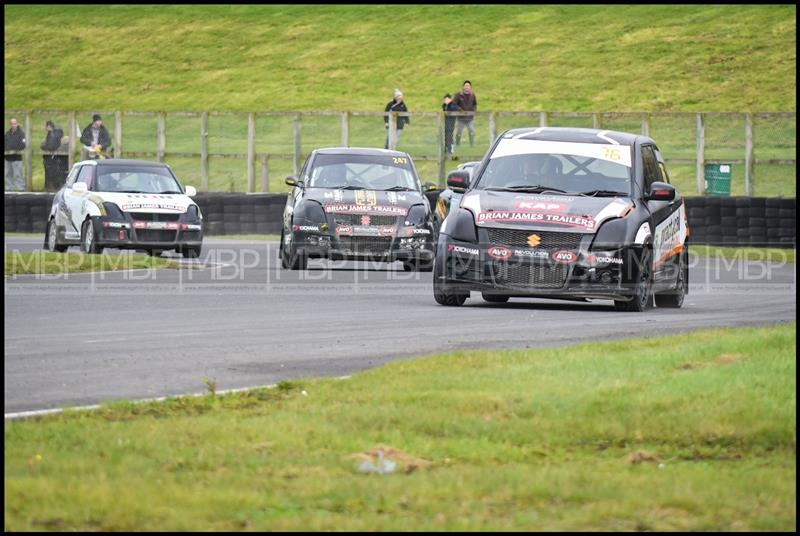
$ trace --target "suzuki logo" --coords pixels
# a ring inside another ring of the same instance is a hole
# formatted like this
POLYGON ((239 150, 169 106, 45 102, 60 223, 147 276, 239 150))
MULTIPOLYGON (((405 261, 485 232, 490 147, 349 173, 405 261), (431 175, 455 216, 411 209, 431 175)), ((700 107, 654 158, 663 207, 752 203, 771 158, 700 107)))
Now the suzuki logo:
POLYGON ((366 215, 361 217, 361 224, 366 226, 370 224, 370 217, 366 215))
POLYGON ((527 240, 527 244, 532 247, 536 247, 540 245, 541 241, 541 239, 538 234, 533 234, 529 236, 527 240))

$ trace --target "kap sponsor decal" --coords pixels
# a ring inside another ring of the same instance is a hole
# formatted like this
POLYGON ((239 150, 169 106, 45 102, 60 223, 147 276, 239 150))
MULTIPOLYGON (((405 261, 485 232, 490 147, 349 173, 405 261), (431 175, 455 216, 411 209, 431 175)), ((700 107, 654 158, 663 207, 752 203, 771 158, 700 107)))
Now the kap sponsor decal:
POLYGON ((341 235, 348 236, 353 234, 353 227, 349 225, 340 225, 335 228, 337 229, 336 230, 337 234, 341 235))
POLYGON ((461 253, 477 257, 479 254, 479 250, 475 248, 467 248, 467 247, 450 244, 448 246, 448 252, 461 253))
POLYGON ((530 211, 553 212, 563 212, 567 210, 568 205, 562 203, 548 202, 539 200, 521 199, 518 198, 514 203, 514 209, 520 211, 530 211))
POLYGON ((595 230, 596 223, 593 218, 586 216, 579 216, 538 212, 506 211, 489 211, 479 213, 476 217, 476 225, 494 222, 535 223, 541 224, 577 227, 589 230, 595 230))
POLYGON ((577 255, 573 252, 566 250, 559 250, 554 252, 551 256, 552 260, 557 263, 574 263, 577 259, 577 255))
POLYGON ((507 260, 513 255, 513 251, 509 248, 504 246, 492 246, 487 250, 487 254, 491 257, 498 260, 507 260))
POLYGON ((408 210, 400 206, 382 205, 376 205, 372 206, 344 203, 329 203, 324 205, 324 209, 328 213, 366 214, 378 214, 405 215, 408 210))

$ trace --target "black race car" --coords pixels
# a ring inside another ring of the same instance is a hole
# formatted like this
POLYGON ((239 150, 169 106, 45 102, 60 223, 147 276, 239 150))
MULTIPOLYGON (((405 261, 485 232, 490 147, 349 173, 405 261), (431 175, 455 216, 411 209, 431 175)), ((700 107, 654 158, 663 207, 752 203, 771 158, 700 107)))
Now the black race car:
POLYGON ((542 127, 511 130, 501 134, 475 172, 452 171, 447 184, 454 191, 465 192, 457 206, 452 206, 439 231, 433 278, 434 300, 443 305, 462 305, 473 290, 480 291, 487 302, 505 302, 511 297, 532 297, 576 300, 611 299, 619 311, 642 311, 654 302, 658 307, 681 307, 688 288, 688 228, 684 203, 670 182, 664 161, 655 142, 649 137, 619 132, 588 129, 542 127))
POLYGON ((307 258, 322 258, 356 260, 402 261, 405 270, 431 271, 433 255, 433 235, 429 202, 422 193, 436 189, 434 184, 421 185, 411 157, 405 152, 364 148, 327 148, 314 150, 308 157, 299 176, 286 178, 286 183, 292 187, 284 213, 280 252, 283 268, 296 270, 305 269, 307 258))

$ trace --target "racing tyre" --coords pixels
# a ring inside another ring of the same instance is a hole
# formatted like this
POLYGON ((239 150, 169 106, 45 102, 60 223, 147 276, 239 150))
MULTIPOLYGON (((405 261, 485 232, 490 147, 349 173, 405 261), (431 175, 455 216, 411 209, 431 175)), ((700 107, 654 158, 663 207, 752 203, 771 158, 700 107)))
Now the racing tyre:
POLYGON ((643 249, 641 262, 633 297, 630 301, 614 301, 616 310, 627 312, 641 312, 645 311, 652 301, 652 250, 649 246, 643 249))
POLYGON ((676 288, 666 293, 655 295, 655 302, 657 307, 670 308, 679 308, 682 306, 687 289, 688 283, 688 272, 687 251, 685 248, 679 258, 679 265, 676 284, 676 288))
POLYGON ((184 258, 191 259, 197 259, 200 255, 201 247, 187 247, 189 246, 180 248, 180 252, 184 258))
POLYGON ((45 249, 46 249, 52 252, 67 252, 68 246, 58 244, 58 233, 57 228, 53 219, 48 222, 47 226, 45 242, 45 249))
POLYGON ((156 249, 147 249, 146 252, 149 256, 158 257, 160 257, 163 251, 164 250, 156 249))
POLYGON ((90 254, 99 254, 103 252, 103 247, 98 245, 93 223, 89 218, 83 224, 81 234, 81 251, 90 254))
POLYGON ((451 294, 447 292, 440 278, 444 274, 441 274, 442 270, 438 269, 438 263, 434 262, 433 287, 434 300, 440 305, 449 306, 462 306, 470 294, 451 294))
POLYGON ((307 260, 306 256, 297 252, 294 240, 292 240, 292 243, 288 252, 285 250, 283 235, 282 233, 281 248, 281 264, 284 269, 297 270, 306 270, 307 260))
POLYGON ((482 293, 482 297, 486 302, 493 303, 505 303, 509 301, 509 295, 502 295, 482 293))
POLYGON ((404 271, 409 272, 415 271, 418 272, 428 272, 432 271, 433 267, 433 263, 430 261, 424 261, 417 259, 412 261, 403 261, 403 265, 404 271))

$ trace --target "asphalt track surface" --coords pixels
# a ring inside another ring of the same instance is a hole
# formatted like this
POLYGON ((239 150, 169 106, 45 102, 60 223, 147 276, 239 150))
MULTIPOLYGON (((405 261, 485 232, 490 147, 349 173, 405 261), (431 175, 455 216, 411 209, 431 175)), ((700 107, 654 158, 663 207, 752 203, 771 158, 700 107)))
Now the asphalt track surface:
MULTIPOLYGON (((398 359, 464 348, 535 348, 630 337, 667 335, 705 327, 760 325, 796 320, 796 272, 794 264, 723 260, 690 256, 690 291, 682 309, 651 309, 642 314, 615 312, 611 300, 586 303, 545 300, 512 299, 508 304, 488 304, 475 292, 462 308, 442 307, 433 301, 431 273, 403 273, 401 264, 311 261, 307 273, 280 270, 276 243, 206 239, 201 259, 178 270, 172 269, 51 276, 5 277, 5 411, 9 413, 94 404, 117 399, 138 399, 203 392, 206 378, 216 381, 218 390, 268 385, 286 379, 345 375, 398 359)), ((5 254, 41 248, 41 239, 9 236, 5 240, 5 254)))

